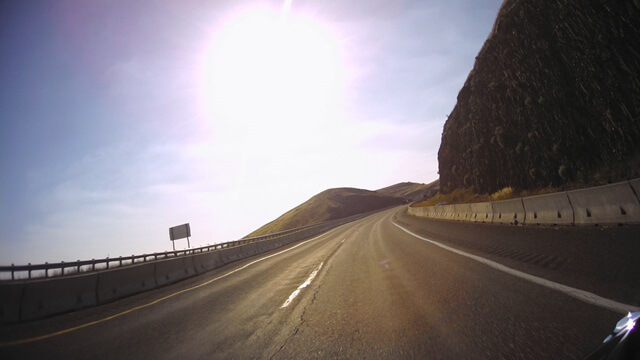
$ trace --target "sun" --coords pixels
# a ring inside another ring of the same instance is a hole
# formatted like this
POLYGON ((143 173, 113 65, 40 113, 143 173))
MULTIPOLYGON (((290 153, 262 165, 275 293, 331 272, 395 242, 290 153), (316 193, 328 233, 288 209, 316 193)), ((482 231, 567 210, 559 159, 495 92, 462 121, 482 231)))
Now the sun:
POLYGON ((322 126, 336 115, 344 85, 344 71, 339 43, 335 35, 327 26, 317 19, 290 11, 287 2, 282 10, 264 7, 248 9, 233 16, 215 35, 206 57, 203 73, 202 97, 209 119, 219 133, 255 138, 267 138, 282 142, 322 126))

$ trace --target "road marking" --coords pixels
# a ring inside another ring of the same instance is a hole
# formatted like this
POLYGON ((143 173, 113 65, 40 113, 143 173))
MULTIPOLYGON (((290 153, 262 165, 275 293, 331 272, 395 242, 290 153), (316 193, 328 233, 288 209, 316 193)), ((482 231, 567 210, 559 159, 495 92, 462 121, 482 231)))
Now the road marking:
POLYGON ((301 290, 309 285, 315 277, 321 268, 323 264, 323 261, 309 276, 306 280, 306 281, 301 284, 289 297, 283 304, 280 308, 284 308, 291 304, 291 303, 300 292, 301 290))
POLYGON ((289 251, 321 237, 329 234, 338 230, 341 226, 330 231, 300 243, 277 253, 269 255, 251 262, 239 268, 198 285, 185 289, 176 292, 146 304, 135 307, 107 317, 70 328, 47 334, 30 338, 6 342, 0 342, 0 348, 25 344, 34 342, 50 338, 68 333, 101 323, 106 322, 141 309, 146 308, 164 301, 181 294, 203 287, 244 269, 254 264, 289 251))
POLYGON ((584 302, 617 312, 621 314, 626 314, 630 311, 639 311, 640 308, 605 298, 589 292, 564 285, 542 278, 522 272, 476 255, 473 255, 426 238, 412 232, 399 225, 392 221, 392 224, 409 234, 415 237, 447 250, 472 259, 498 270, 523 279, 561 292, 584 302))

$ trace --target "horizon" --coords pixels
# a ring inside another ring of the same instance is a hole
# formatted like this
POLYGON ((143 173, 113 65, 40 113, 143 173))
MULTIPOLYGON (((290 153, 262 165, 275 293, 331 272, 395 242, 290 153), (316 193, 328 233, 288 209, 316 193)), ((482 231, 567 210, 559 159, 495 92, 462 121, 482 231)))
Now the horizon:
POLYGON ((29 3, 5 2, 0 15, 0 81, 2 187, 0 194, 0 221, 4 231, 0 243, 0 265, 53 262, 157 252, 171 249, 167 228, 190 222, 192 248, 239 239, 326 189, 342 187, 376 190, 403 182, 428 183, 438 178, 437 156, 443 125, 493 25, 501 1, 479 4, 474 1, 388 4, 359 1, 344 4, 336 1, 186 2, 82 2, 29 3), (261 206, 247 216, 246 206, 261 206))

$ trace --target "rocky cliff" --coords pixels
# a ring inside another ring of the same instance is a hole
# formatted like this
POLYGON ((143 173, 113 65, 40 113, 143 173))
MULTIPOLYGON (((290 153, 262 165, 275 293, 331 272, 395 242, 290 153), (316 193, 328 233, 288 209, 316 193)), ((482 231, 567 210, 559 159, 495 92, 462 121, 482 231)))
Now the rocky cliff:
POLYGON ((593 184, 640 176, 638 165, 640 142, 640 0, 600 0, 586 1, 572 0, 538 1, 505 0, 499 12, 492 32, 478 55, 474 66, 458 96, 457 103, 445 124, 439 154, 439 168, 442 191, 447 192, 456 188, 471 187, 481 193, 490 193, 509 185, 522 190, 576 183, 593 184))

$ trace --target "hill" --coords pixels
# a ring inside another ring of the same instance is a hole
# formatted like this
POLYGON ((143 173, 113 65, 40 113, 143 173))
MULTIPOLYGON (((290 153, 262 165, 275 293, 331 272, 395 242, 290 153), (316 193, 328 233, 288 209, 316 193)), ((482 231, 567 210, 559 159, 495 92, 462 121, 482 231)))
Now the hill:
POLYGON ((497 16, 493 29, 477 57, 475 64, 457 98, 457 103, 445 123, 438 157, 442 191, 446 193, 455 189, 470 188, 477 193, 492 193, 508 186, 521 190, 581 185, 595 185, 640 176, 640 36, 640 2, 631 0, 579 1, 574 0, 542 1, 505 0, 497 16))
POLYGON ((434 196, 439 190, 439 180, 436 180, 428 184, 423 184, 408 182, 399 183, 391 186, 376 190, 376 192, 386 195, 402 198, 412 202, 422 200, 422 199, 434 196))
POLYGON ((323 191, 310 199, 249 234, 246 237, 258 236, 294 228, 346 217, 375 210, 386 207, 406 203, 403 198, 385 195, 377 192, 353 188, 336 188, 323 191))

